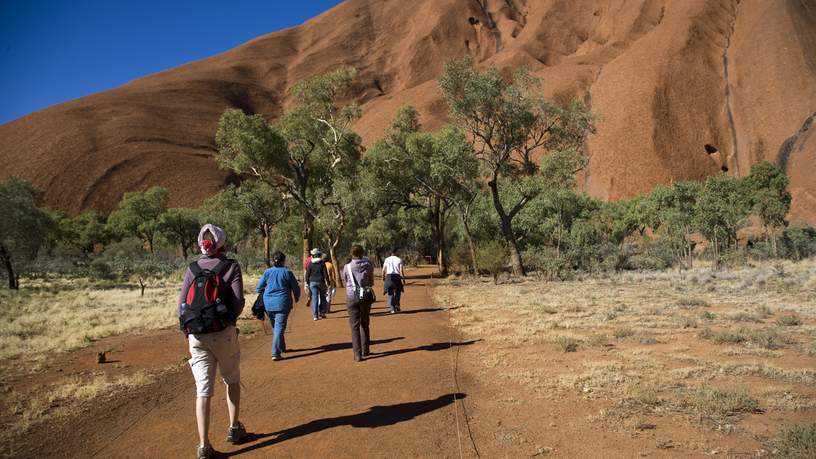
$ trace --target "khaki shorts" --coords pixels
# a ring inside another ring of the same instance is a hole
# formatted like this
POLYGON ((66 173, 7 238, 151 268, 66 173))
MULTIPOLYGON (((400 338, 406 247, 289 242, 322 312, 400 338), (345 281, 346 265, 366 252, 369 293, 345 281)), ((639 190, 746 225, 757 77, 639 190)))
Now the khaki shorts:
POLYGON ((238 329, 234 326, 230 326, 219 332, 188 336, 190 357, 188 362, 190 366, 195 380, 198 397, 210 397, 213 393, 213 384, 216 374, 216 368, 219 368, 223 381, 227 384, 232 384, 240 382, 240 350, 238 340, 238 329))

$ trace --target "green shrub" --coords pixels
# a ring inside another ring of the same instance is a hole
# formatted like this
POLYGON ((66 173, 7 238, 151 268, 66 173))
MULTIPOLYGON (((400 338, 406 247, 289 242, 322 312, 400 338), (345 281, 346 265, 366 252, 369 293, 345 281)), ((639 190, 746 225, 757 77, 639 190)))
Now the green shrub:
POLYGON ((682 298, 677 300, 675 304, 681 308, 686 308, 707 307, 709 306, 708 302, 699 298, 688 297, 682 298))
POLYGON ((507 265, 509 260, 509 255, 508 250, 503 241, 497 240, 491 240, 479 244, 476 249, 476 258, 480 269, 485 271, 493 276, 494 283, 498 283, 498 276, 504 269, 507 265))
POLYGON ((759 411, 759 403, 745 391, 731 391, 708 388, 701 388, 693 394, 692 404, 696 411, 702 414, 713 418, 719 421, 742 414, 755 412, 759 411))
POLYGON ((794 314, 786 314, 777 318, 776 323, 782 326, 797 326, 802 325, 803 321, 798 315, 794 314))
POLYGON ((782 429, 777 435, 775 439, 772 443, 774 449, 773 456, 786 459, 811 459, 816 457, 816 423, 809 423, 790 426, 782 429))
POLYGON ((780 255, 786 258, 794 260, 801 260, 816 255, 816 228, 805 225, 792 225, 784 230, 779 239, 780 255))
POLYGON ((618 328, 613 331, 613 336, 616 338, 621 339, 632 336, 636 333, 631 328, 625 327, 621 327, 623 328, 618 328))

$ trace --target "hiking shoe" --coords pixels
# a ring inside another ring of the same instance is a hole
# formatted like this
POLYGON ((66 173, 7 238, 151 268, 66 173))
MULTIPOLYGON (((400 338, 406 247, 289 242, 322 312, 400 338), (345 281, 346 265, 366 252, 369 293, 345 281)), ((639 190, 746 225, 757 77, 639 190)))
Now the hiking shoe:
POLYGON ((389 312, 390 314, 394 314, 398 311, 396 310, 390 310, 389 312))
POLYGON ((202 445, 197 448, 197 459, 209 459, 214 457, 214 451, 212 447, 208 445, 202 445))
POLYGON ((238 443, 245 437, 247 433, 242 423, 238 421, 237 425, 231 426, 228 431, 227 440, 230 443, 234 444, 238 443))
POLYGON ((321 313, 320 317, 324 319, 326 318, 326 313, 321 313))
POLYGON ((273 361, 278 361, 282 359, 282 357, 277 355, 273 355, 272 358, 273 361))

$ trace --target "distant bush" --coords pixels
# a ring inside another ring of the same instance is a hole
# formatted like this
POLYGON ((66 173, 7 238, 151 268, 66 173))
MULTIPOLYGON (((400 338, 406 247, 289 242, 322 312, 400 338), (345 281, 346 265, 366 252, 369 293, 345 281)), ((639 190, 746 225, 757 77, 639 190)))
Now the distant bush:
POLYGON ((773 456, 776 457, 790 459, 803 459, 816 457, 816 423, 810 423, 790 426, 782 429, 777 435, 772 444, 775 450, 773 456))
POLYGON ((797 261, 806 258, 811 257, 816 255, 816 228, 811 226, 797 225, 792 225, 783 231, 779 241, 781 256, 785 258, 797 261))
POLYGON ((477 246, 476 251, 477 262, 480 269, 485 271, 492 275, 494 279, 494 283, 498 283, 498 276, 508 264, 509 253, 505 244, 499 240, 492 240, 481 243, 477 246))

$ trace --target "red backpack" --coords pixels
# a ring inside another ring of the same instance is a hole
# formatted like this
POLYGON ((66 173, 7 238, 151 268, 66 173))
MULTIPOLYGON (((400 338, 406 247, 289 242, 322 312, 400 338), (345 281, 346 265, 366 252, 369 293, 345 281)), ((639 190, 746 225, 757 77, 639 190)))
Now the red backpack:
POLYGON ((217 332, 236 322, 232 308, 223 303, 223 283, 221 277, 221 272, 233 263, 233 260, 226 259, 221 261, 212 269, 203 269, 195 261, 188 266, 194 276, 181 309, 182 313, 179 318, 181 330, 186 334, 201 334, 217 332))

